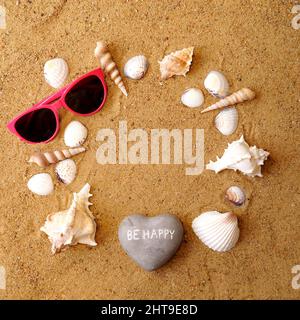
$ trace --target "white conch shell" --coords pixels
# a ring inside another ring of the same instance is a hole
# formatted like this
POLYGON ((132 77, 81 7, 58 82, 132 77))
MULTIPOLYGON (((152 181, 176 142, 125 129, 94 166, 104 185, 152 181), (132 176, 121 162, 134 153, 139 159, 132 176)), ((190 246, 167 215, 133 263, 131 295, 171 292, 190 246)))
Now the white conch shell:
POLYGON ((56 58, 50 60, 45 63, 44 68, 44 76, 47 83, 54 88, 58 88, 62 86, 66 79, 69 73, 68 66, 65 60, 61 58, 56 58))
POLYGON ((223 156, 220 158, 217 157, 217 162, 210 161, 210 163, 206 165, 206 169, 215 171, 217 173, 225 169, 231 169, 240 171, 244 174, 251 177, 257 176, 262 177, 261 171, 261 167, 269 155, 270 154, 262 149, 258 149, 255 145, 250 147, 245 141, 242 135, 241 138, 229 144, 227 149, 225 149, 223 156))
POLYGON ((45 223, 40 230, 46 233, 52 245, 52 252, 55 253, 69 246, 79 244, 77 243, 93 246, 98 245, 95 241, 96 224, 92 212, 88 209, 91 204, 88 200, 91 195, 90 192, 90 186, 87 182, 79 193, 74 193, 72 203, 69 209, 48 215, 45 223))
POLYGON ((225 198, 232 203, 237 206, 240 206, 244 204, 246 200, 246 196, 245 193, 240 187, 236 186, 232 186, 227 189, 225 194, 225 198))
POLYGON ((231 108, 226 108, 219 112, 215 119, 215 125, 218 130, 224 135, 229 135, 235 132, 236 129, 238 124, 238 113, 235 107, 229 107, 231 108))
POLYGON ((146 73, 149 65, 148 61, 146 57, 142 55, 138 55, 133 57, 127 61, 124 67, 124 72, 125 76, 129 78, 134 80, 138 80, 142 78, 146 73))
POLYGON ((181 75, 185 76, 188 71, 189 71, 191 63, 192 63, 192 59, 194 47, 190 47, 188 48, 184 48, 184 49, 173 52, 168 55, 165 56, 162 61, 159 61, 161 76, 161 80, 165 80, 175 75, 181 75))
POLYGON ((209 211, 202 214, 193 220, 192 225, 193 230, 202 242, 211 249, 215 251, 222 252, 228 251, 234 247, 238 240, 240 231, 239 230, 237 217, 232 212, 222 213, 215 211, 209 211))
POLYGON ((74 160, 70 159, 66 159, 58 163, 55 168, 55 172, 58 179, 60 181, 67 185, 73 182, 76 176, 77 170, 74 160))
POLYGON ((42 173, 34 175, 29 179, 27 185, 29 189, 29 190, 38 195, 40 195, 45 196, 50 194, 53 192, 54 188, 53 182, 51 176, 47 173, 42 173))
POLYGON ((184 91, 181 97, 181 102, 186 106, 192 108, 200 107, 203 103, 204 102, 204 98, 203 94, 201 90, 197 88, 191 88, 184 91))
POLYGON ((204 85, 210 94, 218 98, 223 98, 227 96, 229 92, 229 85, 228 81, 224 75, 221 72, 217 71, 211 71, 206 77, 204 81, 204 85))
POLYGON ((87 129, 81 122, 77 121, 71 121, 67 126, 65 129, 64 134, 64 141, 66 145, 66 146, 73 147, 78 147, 84 143, 86 139, 87 135, 87 129))
POLYGON ((242 88, 236 92, 224 98, 212 105, 208 107, 201 111, 201 113, 203 113, 214 110, 223 108, 229 106, 230 106, 247 101, 255 98, 255 92, 248 88, 242 88))

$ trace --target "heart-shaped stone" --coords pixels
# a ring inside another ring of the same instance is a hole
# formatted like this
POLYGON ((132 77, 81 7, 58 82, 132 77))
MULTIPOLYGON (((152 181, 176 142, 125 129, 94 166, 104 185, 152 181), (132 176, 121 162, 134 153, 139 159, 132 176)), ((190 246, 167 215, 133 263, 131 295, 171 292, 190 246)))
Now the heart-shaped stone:
POLYGON ((130 257, 139 265, 146 270, 149 271, 155 270, 167 262, 176 252, 182 242, 183 234, 183 227, 180 221, 175 215, 165 214, 153 217, 148 217, 137 214, 126 217, 121 223, 119 227, 119 240, 123 248, 130 257))

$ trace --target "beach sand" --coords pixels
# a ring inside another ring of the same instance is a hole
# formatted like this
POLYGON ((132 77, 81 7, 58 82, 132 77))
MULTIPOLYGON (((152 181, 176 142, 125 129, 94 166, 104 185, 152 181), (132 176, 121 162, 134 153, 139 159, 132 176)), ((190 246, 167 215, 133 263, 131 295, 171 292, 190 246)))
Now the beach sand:
POLYGON ((300 102, 299 47, 300 31, 291 27, 293 1, 266 0, 186 1, 112 1, 73 1, 53 0, 45 1, 0 1, 6 9, 7 29, 0 31, 0 98, 1 114, 0 148, 2 153, 0 164, 0 264, 7 270, 6 290, 0 290, 0 299, 221 299, 269 299, 300 298, 300 291, 292 288, 292 267, 300 262, 299 170, 300 126, 299 106, 300 102), (93 54, 97 39, 106 41, 117 64, 122 69, 128 58, 141 53, 148 57, 150 66, 145 78, 139 81, 124 80, 129 93, 126 99, 110 79, 106 78, 109 91, 107 102, 102 111, 93 116, 81 118, 61 109, 61 130, 56 139, 47 145, 31 145, 21 142, 5 128, 6 123, 18 113, 55 91, 43 79, 43 65, 49 58, 62 57, 68 62, 70 72, 67 83, 99 65, 93 54), (263 178, 251 178, 230 170, 217 174, 208 170, 197 176, 185 176, 185 165, 98 165, 95 156, 99 143, 95 141, 99 128, 117 129, 120 120, 126 120, 129 128, 180 128, 203 128, 205 133, 205 163, 222 154, 228 143, 244 135, 247 142, 271 152, 263 168, 263 178), (172 260, 157 271, 149 273, 138 267, 122 250, 117 237, 118 225, 125 216, 134 213, 153 215, 167 212, 177 215, 183 223, 185 231, 184 242, 172 260), (74 192, 79 190, 88 181, 91 185, 93 211, 98 227, 96 235, 97 247, 78 245, 53 256, 50 250, 50 242, 40 229, 49 213, 67 208, 74 192), (199 109, 188 109, 180 104, 181 92, 190 87, 200 87, 205 92, 205 107, 216 100, 204 90, 203 81, 209 70, 221 70, 229 80, 231 92, 248 86, 257 93, 257 99, 238 106, 239 126, 232 136, 222 136, 214 127, 215 112, 201 114, 199 109), (33 151, 64 149, 63 134, 65 126, 73 119, 79 120, 88 127, 87 152, 74 158, 78 168, 78 176, 71 185, 65 186, 56 181, 52 166, 44 169, 26 162, 33 151), (238 244, 232 251, 222 254, 211 251, 194 235, 191 226, 192 219, 207 210, 232 211, 238 215, 241 234, 238 244), (186 77, 175 77, 164 82, 160 82, 158 61, 167 53, 193 45, 195 53, 191 69, 186 77), (55 192, 47 197, 40 197, 31 193, 26 187, 29 177, 40 172, 50 172, 55 182, 55 192), (237 184, 245 188, 249 200, 243 208, 234 208, 223 199, 227 187, 237 184))

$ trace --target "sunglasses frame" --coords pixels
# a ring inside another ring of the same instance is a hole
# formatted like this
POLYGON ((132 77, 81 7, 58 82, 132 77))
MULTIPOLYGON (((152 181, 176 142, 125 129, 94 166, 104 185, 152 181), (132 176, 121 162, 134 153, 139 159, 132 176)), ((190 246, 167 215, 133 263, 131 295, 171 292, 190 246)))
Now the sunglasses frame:
POLYGON ((16 116, 16 117, 7 124, 7 128, 22 141, 24 141, 30 144, 47 143, 54 139, 58 133, 60 129, 60 123, 58 109, 64 108, 68 110, 74 114, 80 116, 90 116, 100 111, 104 105, 106 101, 107 95, 107 87, 104 78, 104 74, 100 67, 87 73, 76 79, 66 86, 50 96, 43 99, 25 111, 16 116), (102 84, 104 93, 103 95, 103 99, 99 107, 94 111, 90 113, 84 114, 79 113, 73 110, 66 104, 65 99, 66 96, 72 89, 77 83, 86 78, 91 76, 97 76, 100 80, 102 84), (42 109, 49 109, 54 113, 56 121, 56 129, 54 133, 48 140, 39 142, 33 142, 26 139, 21 136, 18 132, 15 127, 16 123, 19 119, 33 111, 36 111, 42 109))

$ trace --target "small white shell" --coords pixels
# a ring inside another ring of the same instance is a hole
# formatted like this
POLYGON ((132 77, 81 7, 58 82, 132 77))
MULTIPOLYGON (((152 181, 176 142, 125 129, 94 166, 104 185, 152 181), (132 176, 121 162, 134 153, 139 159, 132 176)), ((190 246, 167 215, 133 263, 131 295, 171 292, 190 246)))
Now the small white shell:
POLYGON ((44 68, 44 76, 47 83, 54 88, 58 88, 62 86, 66 79, 69 73, 68 66, 65 60, 61 58, 56 58, 50 60, 45 63, 44 68))
POLYGON ((192 108, 200 107, 203 103, 204 102, 204 98, 203 94, 201 90, 197 88, 191 88, 184 91, 181 97, 181 102, 186 106, 192 108))
POLYGON ((244 192, 240 187, 236 186, 232 186, 226 190, 225 198, 233 204, 237 206, 240 206, 244 204, 246 200, 246 197, 244 192))
POLYGON ((35 175, 30 178, 27 184, 28 187, 30 191, 38 195, 44 196, 48 195, 53 192, 54 188, 53 182, 51 176, 47 173, 41 173, 35 175))
POLYGON ((142 78, 146 73, 149 65, 148 61, 146 57, 142 55, 138 55, 133 57, 127 61, 124 67, 124 72, 125 76, 129 78, 134 80, 138 80, 142 78))
POLYGON ((215 125, 218 130, 224 135, 229 135, 235 132, 236 129, 238 124, 238 113, 235 107, 229 107, 231 108, 226 108, 219 112, 215 119, 215 125))
POLYGON ((60 181, 67 185, 74 181, 77 171, 76 165, 73 159, 67 159, 62 161, 61 161, 56 165, 55 170, 56 175, 59 181, 60 181))
POLYGON ((229 92, 229 84, 227 80, 223 74, 218 71, 211 71, 207 76, 204 81, 204 85, 210 94, 218 98, 223 98, 227 96, 229 92))
POLYGON ((71 121, 65 129, 64 136, 64 141, 66 145, 66 146, 73 147, 78 147, 84 143, 86 139, 87 135, 87 129, 81 122, 77 121, 71 121))
POLYGON ((211 249, 215 251, 222 252, 228 251, 234 247, 238 240, 240 231, 239 231, 237 218, 234 214, 229 212, 225 213, 221 213, 216 211, 209 211, 202 214, 193 220, 192 225, 193 230, 202 242, 211 249))

